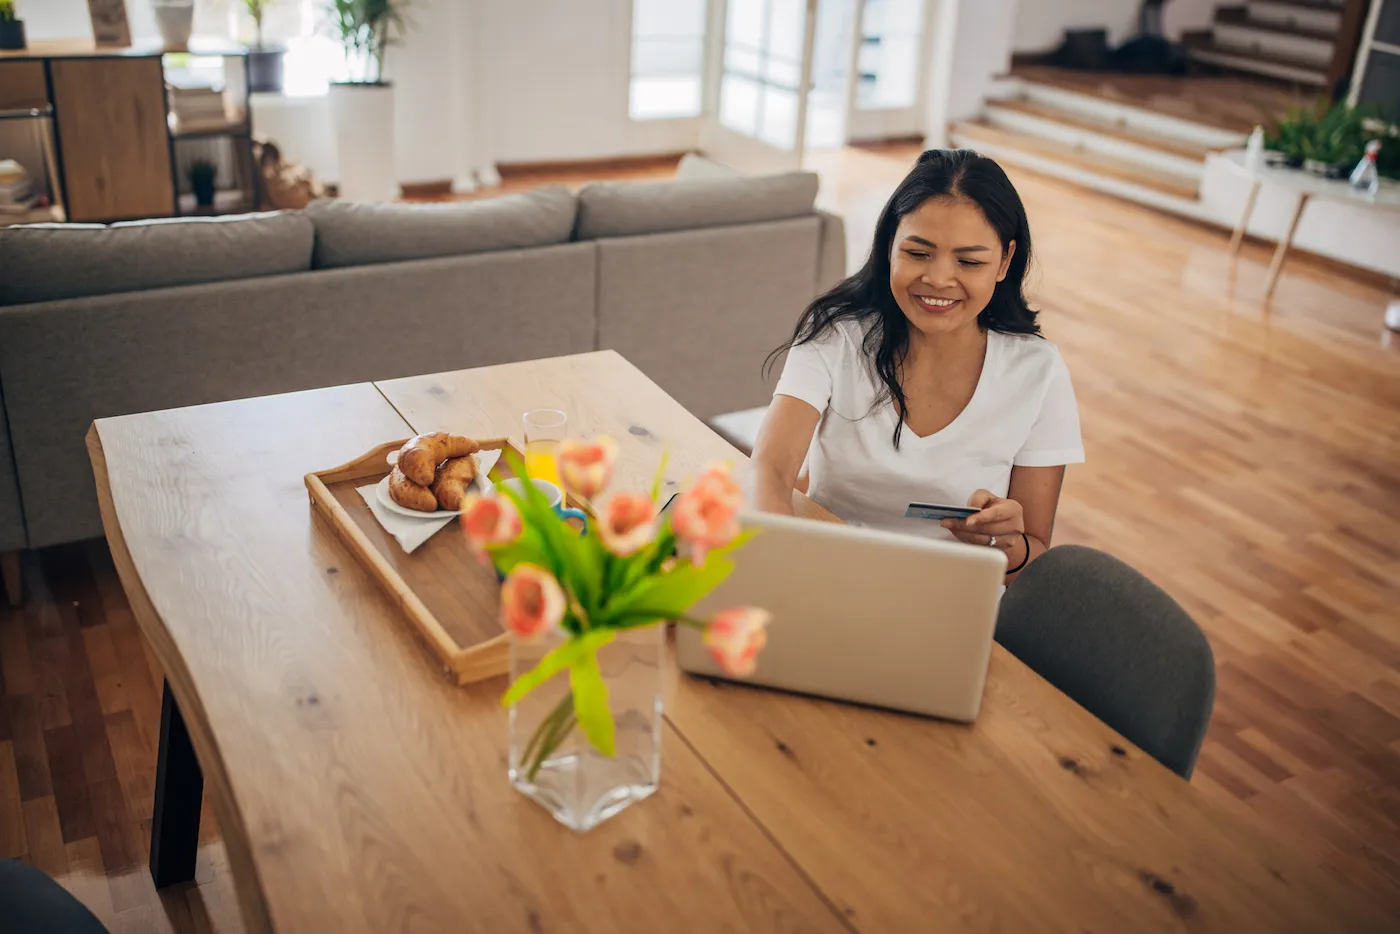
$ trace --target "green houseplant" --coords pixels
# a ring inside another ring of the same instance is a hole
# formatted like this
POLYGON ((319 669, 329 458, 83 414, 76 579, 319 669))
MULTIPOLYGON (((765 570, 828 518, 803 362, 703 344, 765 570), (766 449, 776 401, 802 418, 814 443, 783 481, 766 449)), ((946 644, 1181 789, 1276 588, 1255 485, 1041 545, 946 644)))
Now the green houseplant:
POLYGON ((196 200, 196 204, 200 207, 212 207, 214 203, 217 179, 217 165, 205 159, 195 159, 188 167, 186 173, 196 200))
POLYGON ((9 50, 19 50, 26 48, 26 41, 24 23, 17 16, 13 0, 0 0, 0 49, 9 50))
POLYGON ((338 190, 341 197, 357 200, 389 201, 398 195, 394 147, 394 104, 392 87, 384 78, 384 59, 388 47, 402 41, 407 31, 406 0, 325 0, 331 30, 344 48, 347 79, 331 85, 329 98, 339 166, 338 190))
POLYGON ((348 83, 383 84, 383 62, 388 47, 401 42, 408 28, 406 0, 329 0, 328 7, 334 32, 342 45, 346 58, 348 83))
POLYGON ((280 45, 266 43, 263 34, 263 21, 269 9, 277 4, 277 0, 243 0, 243 4, 255 26, 255 43, 248 51, 249 85, 250 92, 280 93, 283 85, 283 60, 284 50, 280 45))
POLYGON ((1371 137, 1366 130, 1366 122, 1372 116, 1366 109, 1349 107, 1344 101, 1329 105, 1326 100, 1319 100, 1311 105, 1294 107, 1274 121, 1266 137, 1267 147, 1283 153, 1285 164, 1291 167, 1303 167, 1316 174, 1335 178, 1344 177, 1362 156, 1365 143, 1371 137))

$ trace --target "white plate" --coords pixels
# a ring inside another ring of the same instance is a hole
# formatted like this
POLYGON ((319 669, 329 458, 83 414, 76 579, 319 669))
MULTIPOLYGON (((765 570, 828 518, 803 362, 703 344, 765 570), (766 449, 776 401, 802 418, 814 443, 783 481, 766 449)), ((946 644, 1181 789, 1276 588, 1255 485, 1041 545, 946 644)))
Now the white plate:
MULTIPOLYGON (((442 519, 456 513, 438 508, 435 512, 426 512, 407 508, 395 502, 389 492, 389 476, 386 475, 376 486, 377 497, 381 506, 396 514, 410 518, 425 519, 442 519)), ((494 489, 494 485, 487 475, 494 467, 500 456, 500 450, 482 450, 475 455, 478 462, 478 475, 468 486, 468 490, 484 494, 494 489)))

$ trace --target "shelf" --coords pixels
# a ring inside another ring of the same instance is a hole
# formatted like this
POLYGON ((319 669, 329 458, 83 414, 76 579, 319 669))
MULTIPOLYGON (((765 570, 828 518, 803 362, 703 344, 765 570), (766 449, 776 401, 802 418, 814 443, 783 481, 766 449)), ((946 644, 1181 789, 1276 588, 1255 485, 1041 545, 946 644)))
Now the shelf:
POLYGON ((255 212, 256 208, 250 193, 237 189, 215 191, 215 204, 205 207, 196 206, 194 194, 180 194, 178 202, 178 216, 185 217, 212 216, 255 212))
POLYGON ((57 206, 37 207, 23 213, 14 213, 0 212, 0 227, 38 223, 64 222, 65 218, 62 208, 57 206))
POLYGON ((170 135, 174 139, 191 139, 226 136, 245 137, 252 135, 248 123, 240 122, 217 126, 201 127, 184 130, 172 130, 170 135))
POLYGON ((50 118, 54 114, 51 105, 43 108, 20 108, 4 110, 0 110, 0 120, 21 119, 50 118))

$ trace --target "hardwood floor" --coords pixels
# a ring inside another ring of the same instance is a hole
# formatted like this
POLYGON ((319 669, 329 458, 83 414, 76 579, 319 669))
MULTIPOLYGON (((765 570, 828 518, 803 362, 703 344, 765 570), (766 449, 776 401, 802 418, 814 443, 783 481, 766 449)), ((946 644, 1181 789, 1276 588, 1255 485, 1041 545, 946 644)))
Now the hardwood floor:
POLYGON ((0 857, 21 857, 57 879, 116 934, 144 932, 242 932, 225 852, 212 811, 204 808, 195 883, 155 892, 147 867, 163 677, 132 616, 104 541, 96 540, 24 555, 25 605, 0 609, 0 857))
MULTIPOLYGON (((1012 174, 1030 213, 1038 257, 1031 290, 1048 335, 1061 349, 1073 373, 1089 462, 1069 470, 1055 540, 1099 546, 1134 564, 1184 604, 1208 634, 1219 666, 1216 712, 1192 783, 1201 791, 1252 810, 1325 871, 1385 897, 1400 916, 1400 339, 1380 324, 1387 293, 1322 267, 1289 260, 1272 301, 1261 300, 1269 248, 1247 244, 1234 266, 1226 254, 1227 235, 1019 170, 1012 174)), ((114 931, 241 931, 226 861, 211 814, 206 813, 196 884, 156 894, 146 870, 161 675, 142 643, 103 543, 92 542, 25 555, 26 605, 0 609, 0 854, 24 857, 61 880, 114 931)), ((896 145, 817 154, 810 163, 823 174, 819 203, 845 215, 852 260, 863 259, 879 208, 918 150, 896 145)), ((532 181, 578 183, 577 173, 559 173, 532 181)))

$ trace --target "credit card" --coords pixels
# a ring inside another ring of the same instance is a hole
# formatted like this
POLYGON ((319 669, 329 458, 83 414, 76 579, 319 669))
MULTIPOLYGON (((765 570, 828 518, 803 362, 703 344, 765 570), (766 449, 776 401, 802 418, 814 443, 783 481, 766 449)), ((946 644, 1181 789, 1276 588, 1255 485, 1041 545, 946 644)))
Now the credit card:
POLYGON ((918 503, 910 503, 907 508, 905 516, 909 518, 924 519, 938 521, 950 518, 964 519, 980 511, 979 509, 968 507, 918 503))

